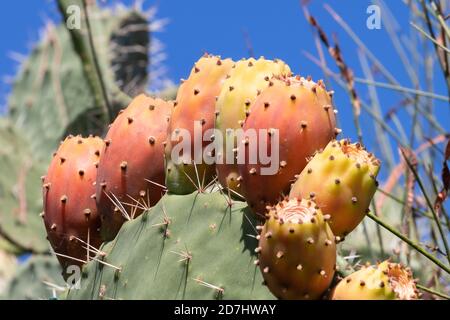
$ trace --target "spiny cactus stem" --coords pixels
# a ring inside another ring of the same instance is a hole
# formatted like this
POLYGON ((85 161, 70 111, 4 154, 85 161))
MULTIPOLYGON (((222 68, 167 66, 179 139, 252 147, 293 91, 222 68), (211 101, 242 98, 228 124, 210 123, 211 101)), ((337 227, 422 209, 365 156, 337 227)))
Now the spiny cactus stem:
POLYGON ((437 258, 431 254, 429 253, 419 245, 410 239, 406 237, 389 224, 380 219, 372 213, 370 211, 367 215, 367 216, 386 229, 392 233, 412 247, 416 250, 434 263, 438 266, 445 271, 450 274, 450 268, 437 258))
POLYGON ((450 251, 446 236, 443 230, 441 222, 428 195, 420 177, 416 169, 412 164, 405 153, 405 149, 401 148, 401 152, 404 159, 408 167, 412 172, 423 194, 432 214, 435 221, 438 227, 439 232, 443 242, 445 249, 446 256, 450 265, 450 251))
POLYGON ((416 284, 416 285, 418 289, 426 292, 440 297, 447 300, 450 300, 450 296, 447 295, 443 293, 436 291, 435 290, 424 286, 419 284, 416 284))
POLYGON ((101 88, 101 92, 104 103, 103 107, 107 113, 110 121, 113 119, 113 113, 112 108, 109 101, 103 77, 100 66, 98 60, 93 40, 92 32, 87 6, 87 0, 82 0, 85 17, 89 44, 92 56, 94 67, 99 79, 99 83, 101 88))

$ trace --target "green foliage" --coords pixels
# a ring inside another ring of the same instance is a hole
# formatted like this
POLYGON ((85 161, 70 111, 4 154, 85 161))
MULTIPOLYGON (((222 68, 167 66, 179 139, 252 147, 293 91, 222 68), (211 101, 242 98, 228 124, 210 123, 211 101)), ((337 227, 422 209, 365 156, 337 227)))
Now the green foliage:
POLYGON ((245 203, 235 201, 229 206, 230 200, 218 191, 210 193, 195 193, 183 196, 173 195, 165 195, 157 205, 133 221, 125 223, 114 241, 105 244, 101 249, 105 254, 102 260, 115 268, 95 261, 90 262, 83 270, 83 277, 81 281, 81 290, 69 291, 68 299, 269 299, 273 297, 266 287, 262 285, 261 273, 254 264, 255 256, 254 250, 257 245, 255 226, 257 222, 245 203))
POLYGON ((63 279, 62 279, 60 266, 55 257, 44 255, 32 256, 24 265, 19 267, 16 274, 10 281, 2 297, 0 294, 0 299, 13 300, 33 300, 50 299, 54 298, 53 288, 56 291, 59 291, 66 286, 63 279))

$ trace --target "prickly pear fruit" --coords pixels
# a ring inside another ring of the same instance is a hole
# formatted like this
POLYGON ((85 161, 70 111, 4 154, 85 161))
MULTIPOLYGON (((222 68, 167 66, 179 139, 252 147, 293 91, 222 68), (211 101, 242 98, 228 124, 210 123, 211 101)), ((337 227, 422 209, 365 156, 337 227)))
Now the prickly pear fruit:
POLYGON ((255 101, 251 108, 250 113, 244 125, 244 138, 239 141, 238 156, 245 154, 245 161, 239 161, 238 167, 243 194, 250 206, 256 214, 263 214, 267 204, 274 205, 282 195, 288 193, 291 183, 307 164, 307 158, 313 155, 315 151, 325 147, 335 136, 337 132, 335 125, 335 117, 330 94, 326 90, 321 80, 317 83, 297 76, 286 78, 272 79, 268 88, 262 91, 255 101), (270 164, 263 164, 264 155, 269 155, 270 164), (258 153, 258 159, 249 160, 258 153), (278 161, 274 160, 278 157, 278 161))
POLYGON ((223 187, 228 188, 241 193, 238 170, 234 157, 227 157, 226 150, 234 150, 237 146, 236 137, 229 134, 227 129, 240 129, 242 126, 250 109, 251 105, 261 91, 269 85, 270 80, 273 76, 290 75, 291 71, 288 65, 280 60, 267 60, 262 57, 256 60, 254 58, 244 59, 236 63, 235 67, 231 71, 230 76, 224 83, 216 104, 216 128, 223 134, 223 149, 217 153, 217 162, 216 166, 219 181, 223 187))
POLYGON ((172 103, 159 99, 155 99, 142 94, 133 99, 129 106, 119 114, 112 124, 105 138, 104 156, 100 159, 96 184, 96 199, 102 222, 101 232, 103 240, 112 240, 115 236, 124 222, 138 216, 147 208, 155 204, 161 197, 164 192, 164 143, 166 139, 168 123, 172 109, 172 103))
POLYGON ((49 242, 57 255, 58 259, 64 270, 71 265, 81 265, 88 260, 87 254, 88 248, 93 251, 100 246, 101 240, 99 231, 100 225, 100 219, 96 206, 95 200, 92 196, 95 192, 94 184, 97 174, 97 167, 103 146, 103 140, 97 137, 90 137, 86 138, 69 136, 62 143, 51 161, 47 174, 43 179, 43 202, 44 208, 43 217, 48 236, 49 242))
POLYGON ((275 296, 282 299, 318 299, 329 286, 334 276, 336 259, 336 251, 335 238, 326 220, 327 219, 313 201, 290 199, 279 203, 268 212, 268 219, 265 223, 259 236, 259 246, 255 251, 260 253, 259 258, 256 262, 260 267, 265 281, 268 287, 275 296))
POLYGON ((298 197, 311 198, 317 203, 324 213, 331 215, 330 226, 335 235, 342 237, 352 231, 361 221, 364 217, 377 187, 376 177, 380 168, 380 161, 368 152, 358 143, 352 145, 348 140, 330 141, 323 151, 319 151, 312 159, 301 173, 291 189, 290 198, 298 197))
POLYGON ((211 181, 215 173, 215 154, 208 155, 211 161, 205 161, 204 152, 208 152, 204 148, 210 144, 213 138, 215 102, 223 84, 234 63, 231 59, 222 59, 218 56, 205 55, 196 62, 190 74, 189 78, 180 85, 176 100, 176 105, 168 128, 168 140, 165 151, 166 171, 166 184, 169 192, 176 194, 187 194, 201 188, 201 184, 206 184, 211 181), (201 146, 195 142, 198 137, 202 142, 201 146), (180 150, 183 145, 188 149, 180 150))
POLYGON ((420 295, 418 291, 410 269, 404 267, 400 264, 385 261, 375 266, 366 266, 341 280, 333 290, 331 294, 331 299, 336 300, 407 300, 418 299, 420 295))

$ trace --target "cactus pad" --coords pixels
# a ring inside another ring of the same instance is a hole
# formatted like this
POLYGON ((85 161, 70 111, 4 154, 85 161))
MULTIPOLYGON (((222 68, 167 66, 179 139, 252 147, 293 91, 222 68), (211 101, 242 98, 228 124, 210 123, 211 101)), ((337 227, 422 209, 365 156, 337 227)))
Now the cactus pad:
POLYGON ((262 279, 260 272, 253 263, 255 256, 254 250, 257 245, 255 225, 256 221, 245 203, 228 200, 221 192, 195 193, 187 195, 165 195, 157 205, 134 220, 124 224, 114 241, 105 244, 101 249, 105 254, 103 260, 108 265, 93 260, 83 268, 82 289, 69 291, 68 299, 246 299, 270 299, 272 296, 266 287, 261 285, 262 279))

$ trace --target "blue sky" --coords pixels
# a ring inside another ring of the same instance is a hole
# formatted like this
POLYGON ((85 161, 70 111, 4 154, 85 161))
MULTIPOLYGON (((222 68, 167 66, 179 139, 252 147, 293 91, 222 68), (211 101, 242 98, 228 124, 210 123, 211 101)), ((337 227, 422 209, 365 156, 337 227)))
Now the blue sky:
MULTIPOLYGON (((169 18, 169 23, 157 37, 165 44, 167 57, 168 77, 175 82, 187 75, 193 63, 205 51, 236 59, 249 55, 244 35, 246 33, 252 45, 255 56, 263 55, 267 58, 279 58, 287 62, 295 72, 304 76, 312 75, 313 79, 323 78, 321 70, 304 57, 303 52, 308 51, 317 56, 311 29, 303 16, 299 1, 295 0, 276 1, 272 0, 244 1, 240 0, 217 1, 197 0, 188 1, 170 0, 159 0, 158 18, 169 18)), ((323 8, 323 3, 327 3, 339 13, 371 50, 396 77, 403 86, 413 87, 386 31, 383 18, 388 12, 382 11, 382 30, 369 30, 366 26, 367 8, 372 2, 367 0, 339 0, 319 1, 311 0, 310 9, 329 35, 334 34, 339 40, 345 58, 354 69, 356 76, 362 76, 356 48, 352 41, 323 8)), ((17 0, 3 3, 0 14, 0 74, 3 78, 14 74, 18 64, 8 56, 12 52, 26 54, 39 37, 39 31, 47 18, 58 22, 59 16, 53 0, 17 0)), ((339 117, 346 135, 354 138, 355 134, 348 95, 343 89, 334 84, 332 88, 336 91, 335 102, 340 112, 339 117)), ((408 22, 408 10, 402 1, 387 1, 389 9, 398 21, 398 30, 408 33, 413 32, 408 22)), ((377 93, 385 111, 398 103, 401 97, 389 90, 381 89, 377 93)), ((434 91, 441 94, 447 94, 441 73, 436 70, 434 91)), ((0 102, 4 102, 10 86, 2 82, 0 86, 0 102)), ((367 99, 368 94, 366 85, 358 85, 358 92, 362 98, 367 99)), ((372 120, 363 114, 361 119, 363 127, 371 126, 372 120)), ((437 104, 443 111, 439 114, 448 117, 449 113, 444 103, 437 104)), ((148 8, 157 2, 153 1, 144 1, 144 8, 148 8)), ((374 142, 370 133, 367 138, 369 144, 374 142)), ((335 70, 334 63, 329 59, 329 64, 335 70)), ((418 78, 423 78, 423 74, 420 70, 418 78)), ((119 1, 106 1, 107 4, 119 1)), ((133 1, 120 1, 127 4, 133 1)), ((421 70, 421 66, 413 66, 421 70)))

